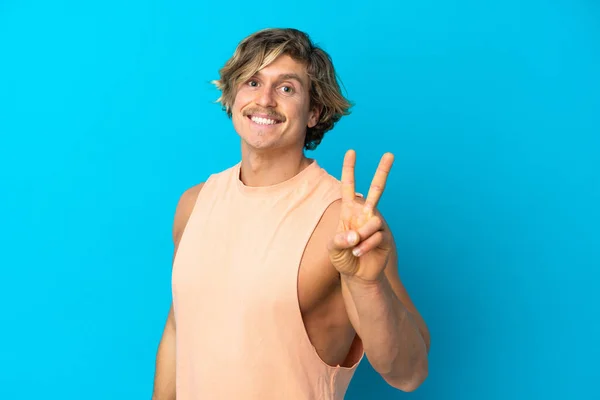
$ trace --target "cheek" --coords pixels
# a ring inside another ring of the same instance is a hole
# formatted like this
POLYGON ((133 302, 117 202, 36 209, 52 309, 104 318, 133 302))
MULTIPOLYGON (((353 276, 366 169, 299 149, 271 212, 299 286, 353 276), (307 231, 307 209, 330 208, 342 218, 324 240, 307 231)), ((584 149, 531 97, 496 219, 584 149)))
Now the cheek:
POLYGON ((233 105, 233 107, 237 107, 239 109, 245 107, 248 103, 252 101, 253 96, 252 92, 248 90, 248 88, 242 86, 242 87, 238 89, 234 98, 233 105))
POLYGON ((241 119, 243 118, 242 113, 243 109, 249 104, 248 96, 246 94, 246 96, 242 93, 238 93, 234 99, 233 103, 231 107, 232 117, 234 119, 241 119))
POLYGON ((232 106, 232 111, 235 112, 242 110, 240 105, 243 104, 244 99, 243 98, 243 94, 242 96, 239 92, 235 97, 232 106))
POLYGON ((281 106, 280 109, 287 115, 293 118, 294 121, 299 120, 305 120, 309 117, 308 108, 301 102, 296 99, 291 99, 287 102, 280 102, 281 106))

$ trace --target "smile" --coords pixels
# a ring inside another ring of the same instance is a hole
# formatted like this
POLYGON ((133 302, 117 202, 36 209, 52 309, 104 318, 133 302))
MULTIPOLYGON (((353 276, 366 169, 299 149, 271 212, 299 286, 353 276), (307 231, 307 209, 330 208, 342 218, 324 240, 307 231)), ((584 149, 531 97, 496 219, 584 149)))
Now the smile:
POLYGON ((281 121, 269 118, 256 116, 248 116, 249 119, 253 122, 257 124, 266 126, 271 125, 275 125, 281 123, 281 121))

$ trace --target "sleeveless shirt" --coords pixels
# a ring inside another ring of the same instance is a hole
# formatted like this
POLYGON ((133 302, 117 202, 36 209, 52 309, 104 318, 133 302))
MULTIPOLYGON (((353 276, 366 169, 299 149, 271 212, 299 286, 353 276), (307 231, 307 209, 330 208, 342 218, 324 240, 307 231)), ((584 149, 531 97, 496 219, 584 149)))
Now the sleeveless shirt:
POLYGON ((176 395, 178 400, 341 400, 362 357, 351 367, 331 366, 322 361, 309 339, 303 321, 299 305, 297 284, 300 263, 307 243, 326 209, 341 196, 341 184, 314 161, 295 176, 281 183, 265 187, 251 187, 244 185, 240 178, 241 163, 209 177, 201 189, 180 241, 173 265, 172 288, 174 314, 176 323, 176 395))

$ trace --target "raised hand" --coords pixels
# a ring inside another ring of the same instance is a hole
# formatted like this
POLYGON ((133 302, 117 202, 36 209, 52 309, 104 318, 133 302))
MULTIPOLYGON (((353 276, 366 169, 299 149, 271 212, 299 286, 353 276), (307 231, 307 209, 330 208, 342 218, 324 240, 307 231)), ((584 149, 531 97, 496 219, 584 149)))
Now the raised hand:
POLYGON ((337 232, 328 245, 330 259, 335 268, 343 275, 356 277, 366 281, 376 281, 384 270, 392 248, 392 240, 391 233, 385 228, 383 220, 376 212, 376 207, 386 186, 386 182, 395 157, 390 153, 384 154, 372 181, 366 200, 362 199, 355 194, 355 172, 356 153, 351 149, 345 155, 342 172, 342 201, 340 219, 337 232))

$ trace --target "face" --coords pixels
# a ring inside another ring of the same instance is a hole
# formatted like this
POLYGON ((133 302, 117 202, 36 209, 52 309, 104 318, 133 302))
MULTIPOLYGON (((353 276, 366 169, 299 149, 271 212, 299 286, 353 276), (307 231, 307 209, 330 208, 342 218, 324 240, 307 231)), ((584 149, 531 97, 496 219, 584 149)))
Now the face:
POLYGON ((246 82, 242 82, 238 88, 232 110, 232 120, 235 128, 245 144, 251 148, 260 150, 291 147, 303 148, 307 127, 314 127, 318 120, 318 111, 310 109, 310 82, 304 65, 285 55, 279 57, 272 63, 257 73, 246 82))

